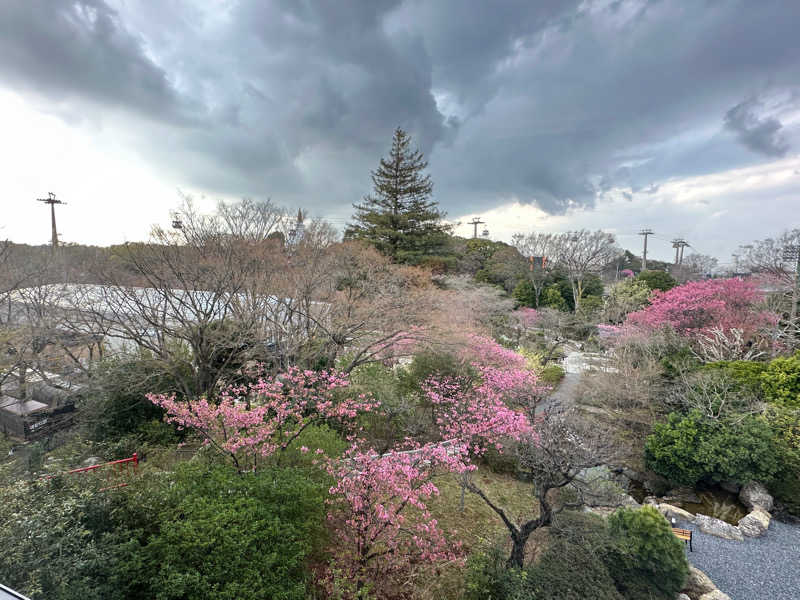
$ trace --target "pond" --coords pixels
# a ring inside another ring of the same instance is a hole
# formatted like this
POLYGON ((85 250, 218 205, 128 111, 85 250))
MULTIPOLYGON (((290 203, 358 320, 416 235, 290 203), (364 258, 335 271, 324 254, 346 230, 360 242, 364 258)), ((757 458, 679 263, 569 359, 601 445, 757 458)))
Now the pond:
MULTIPOLYGON (((749 510, 738 500, 738 495, 714 486, 698 488, 696 492, 700 499, 700 503, 673 501, 669 503, 694 514, 702 514, 725 521, 733 525, 737 525, 739 520, 747 514, 749 510)), ((643 502, 645 497, 651 495, 640 482, 631 480, 629 485, 628 492, 637 502, 643 502)))
POLYGON ((747 508, 740 502, 737 495, 717 487, 712 487, 707 489, 700 489, 696 491, 700 499, 700 503, 692 503, 688 502, 676 503, 676 506, 694 514, 702 514, 725 521, 733 525, 737 525, 739 520, 745 516, 748 512, 747 508))

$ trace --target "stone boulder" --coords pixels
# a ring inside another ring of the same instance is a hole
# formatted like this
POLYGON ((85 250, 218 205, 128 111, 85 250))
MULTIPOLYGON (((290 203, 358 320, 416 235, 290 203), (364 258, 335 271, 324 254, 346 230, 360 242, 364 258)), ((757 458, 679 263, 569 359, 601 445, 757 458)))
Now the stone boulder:
POLYGON ((690 597, 695 599, 706 593, 716 590, 716 587, 710 578, 703 572, 695 567, 690 565, 687 581, 683 588, 682 592, 690 597))
POLYGON ((698 600, 731 600, 729 596, 717 589, 700 596, 698 600))
POLYGON ((757 507, 744 517, 738 521, 738 527, 742 534, 749 537, 759 537, 765 534, 769 526, 771 517, 769 513, 757 507))
POLYGON ((742 533, 739 528, 721 520, 706 516, 706 515, 699 514, 695 516, 695 522, 699 527, 700 531, 707 534, 726 539, 741 541, 744 539, 742 533))
POLYGON ((664 503, 660 503, 656 507, 662 515, 670 521, 674 518, 678 521, 691 522, 691 523, 695 522, 695 515, 678 507, 664 503))
POLYGON ((687 595, 683 593, 680 593, 676 598, 676 600, 691 600, 691 598, 687 595))
POLYGON ((766 488, 761 484, 755 481, 752 481, 743 486, 739 494, 739 499, 744 505, 751 509, 759 507, 768 512, 772 510, 773 506, 773 498, 768 492, 766 488))

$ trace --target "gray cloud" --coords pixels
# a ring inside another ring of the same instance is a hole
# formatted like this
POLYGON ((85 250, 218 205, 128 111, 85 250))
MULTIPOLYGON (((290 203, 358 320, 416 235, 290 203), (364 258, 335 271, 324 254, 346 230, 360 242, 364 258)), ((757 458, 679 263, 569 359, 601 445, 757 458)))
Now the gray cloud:
POLYGON ((750 99, 742 102, 729 109, 725 115, 724 122, 726 128, 736 133, 739 140, 750 149, 768 156, 781 157, 787 153, 789 146, 781 134, 782 125, 780 121, 774 117, 760 118, 756 112, 762 104, 756 99, 750 99))
POLYGON ((102 0, 28 0, 24 2, 0 2, 0 71, 5 81, 48 97, 57 103, 79 98, 101 104, 126 107, 152 118, 168 119, 173 123, 181 123, 184 119, 179 96, 168 81, 167 74, 145 54, 141 41, 125 29, 116 12, 102 0))
POLYGON ((394 126, 407 128, 429 158, 437 197, 451 215, 480 211, 513 197, 558 214, 574 204, 591 206, 599 193, 619 185, 637 191, 657 188, 660 181, 739 167, 767 157, 782 156, 797 132, 740 100, 758 93, 789 90, 791 108, 800 104, 800 38, 793 27, 800 17, 800 4, 771 0, 759 4, 652 0, 541 0, 465 4, 460 0, 410 0, 313 2, 245 0, 218 5, 189 0, 134 4, 119 0, 30 0, 0 4, 0 72, 9 87, 44 98, 67 114, 124 110, 131 114, 113 121, 153 165, 184 185, 232 195, 271 195, 278 203, 301 204, 318 212, 340 214, 369 189, 369 172, 386 151, 394 126), (719 114, 738 141, 719 131, 719 114))

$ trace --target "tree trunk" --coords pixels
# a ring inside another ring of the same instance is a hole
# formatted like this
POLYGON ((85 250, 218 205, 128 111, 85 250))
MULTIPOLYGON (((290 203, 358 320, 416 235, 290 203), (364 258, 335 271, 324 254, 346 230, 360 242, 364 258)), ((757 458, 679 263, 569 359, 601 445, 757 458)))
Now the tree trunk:
POLYGON ((522 569, 523 567, 525 552, 525 548, 531 532, 525 533, 521 532, 518 534, 512 534, 512 550, 506 565, 507 568, 517 568, 522 569))

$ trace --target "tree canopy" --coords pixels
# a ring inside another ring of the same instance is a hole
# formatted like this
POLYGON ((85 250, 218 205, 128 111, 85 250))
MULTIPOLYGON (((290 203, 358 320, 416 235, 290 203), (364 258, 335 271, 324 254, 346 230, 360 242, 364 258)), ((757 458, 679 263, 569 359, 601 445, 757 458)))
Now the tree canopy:
POLYGON ((365 197, 361 203, 355 205, 354 222, 347 227, 344 238, 366 241, 388 256, 399 262, 418 264, 427 256, 436 255, 445 242, 450 227, 442 222, 445 215, 431 198, 433 187, 430 175, 424 174, 427 164, 421 152, 411 147, 411 138, 399 127, 395 130, 389 157, 381 159, 378 168, 372 172, 373 193, 365 197))

